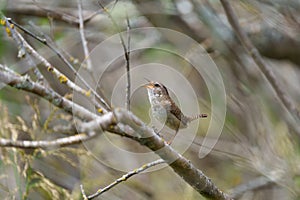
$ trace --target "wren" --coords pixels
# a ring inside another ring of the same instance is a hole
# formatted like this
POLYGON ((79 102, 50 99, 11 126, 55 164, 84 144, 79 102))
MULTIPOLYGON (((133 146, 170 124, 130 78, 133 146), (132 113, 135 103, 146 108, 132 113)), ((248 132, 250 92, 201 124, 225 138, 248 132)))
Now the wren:
POLYGON ((145 79, 149 82, 142 86, 147 87, 149 101, 150 101, 152 113, 154 118, 156 118, 158 121, 172 129, 175 130, 175 137, 179 129, 186 128, 187 128, 188 124, 192 121, 199 118, 206 118, 208 114, 200 114, 193 117, 191 117, 184 115, 180 109, 171 98, 169 94, 168 90, 162 83, 152 81, 145 79))

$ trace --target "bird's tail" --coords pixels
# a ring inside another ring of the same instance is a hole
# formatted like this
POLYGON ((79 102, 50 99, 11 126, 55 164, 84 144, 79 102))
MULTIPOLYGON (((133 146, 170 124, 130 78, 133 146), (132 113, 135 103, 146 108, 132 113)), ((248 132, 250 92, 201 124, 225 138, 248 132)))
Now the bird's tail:
POLYGON ((206 118, 209 116, 206 114, 200 114, 193 116, 189 118, 189 120, 190 122, 197 119, 202 118, 206 118))

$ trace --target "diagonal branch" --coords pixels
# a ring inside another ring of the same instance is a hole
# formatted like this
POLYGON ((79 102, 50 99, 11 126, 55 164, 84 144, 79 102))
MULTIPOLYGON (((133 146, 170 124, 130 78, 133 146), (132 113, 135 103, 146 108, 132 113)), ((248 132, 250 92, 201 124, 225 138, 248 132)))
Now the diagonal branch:
POLYGON ((127 28, 127 49, 126 47, 124 48, 123 46, 125 52, 126 68, 127 79, 126 92, 126 106, 127 110, 130 110, 130 104, 131 86, 130 69, 130 40, 131 42, 130 30, 131 28, 130 23, 127 12, 126 14, 127 28))
POLYGON ((0 146, 3 147, 11 147, 27 149, 42 148, 49 148, 62 147, 80 143, 84 141, 88 140, 96 136, 96 132, 91 132, 87 134, 83 133, 67 137, 50 140, 49 141, 43 140, 38 141, 20 140, 16 140, 0 138, 0 146))
MULTIPOLYGON (((93 199, 97 197, 107 191, 111 189, 117 185, 122 182, 124 182, 131 177, 135 175, 139 174, 144 171, 148 169, 157 165, 165 163, 165 161, 161 159, 158 159, 158 160, 145 164, 142 166, 129 172, 125 174, 124 175, 113 182, 105 187, 101 189, 100 189, 95 193, 86 197, 86 199, 93 199)), ((81 186, 82 189, 81 189, 83 197, 85 197, 85 193, 84 192, 82 184, 81 186)))
POLYGON ((11 86, 12 87, 23 90, 28 92, 33 93, 45 99, 54 105, 60 108, 69 113, 73 114, 82 119, 89 120, 96 119, 97 115, 89 111, 83 107, 63 97, 51 89, 47 88, 44 86, 38 83, 34 82, 27 76, 20 76, 10 71, 6 71, 0 70, 0 82, 11 86))
POLYGON ((92 98, 91 99, 96 106, 98 110, 98 108, 100 108, 105 112, 110 109, 110 107, 108 103, 89 85, 74 68, 70 62, 66 59, 60 51, 48 42, 46 38, 41 38, 37 36, 25 28, 13 21, 12 19, 6 18, 7 22, 13 24, 27 34, 38 41, 45 45, 53 51, 66 65, 87 88, 89 88, 89 91, 86 91, 81 88, 71 81, 66 78, 68 77, 65 76, 57 70, 45 59, 34 50, 17 31, 12 28, 8 26, 11 30, 13 38, 14 38, 17 43, 17 44, 21 43, 23 47, 27 49, 28 53, 33 55, 35 57, 46 67, 47 67, 47 70, 53 73, 59 78, 62 83, 63 80, 67 86, 76 91, 84 95, 90 96, 89 93, 91 92, 104 105, 104 107, 100 105, 97 101, 92 98))
POLYGON ((284 91, 281 87, 277 80, 277 79, 274 74, 271 70, 267 65, 261 56, 258 51, 252 43, 249 38, 245 32, 241 27, 239 24, 237 17, 233 10, 233 9, 230 4, 227 0, 220 0, 224 9, 229 22, 237 35, 241 42, 244 47, 248 52, 267 79, 275 91, 280 100, 283 104, 286 109, 292 114, 295 119, 300 120, 300 114, 293 102, 290 98, 284 91))
MULTIPOLYGON (((98 3, 103 10, 108 16, 112 23, 115 29, 117 30, 121 44, 123 48, 126 65, 127 82, 126 87, 126 106, 127 110, 130 110, 130 100, 131 88, 130 69, 130 39, 131 41, 130 34, 130 28, 131 30, 129 19, 127 14, 126 18, 127 26, 127 32, 126 30, 127 36, 127 48, 125 42, 125 41, 121 33, 121 31, 117 23, 111 14, 108 9, 103 6, 99 0, 98 3)), ((116 0, 116 2, 115 5, 117 2, 116 0)))
POLYGON ((130 126, 140 137, 138 142, 143 145, 146 146, 162 158, 174 171, 198 192, 205 197, 210 199, 227 200, 231 199, 228 195, 222 192, 202 171, 198 169, 188 160, 178 153, 171 147, 164 142, 152 129, 148 127, 137 117, 130 112, 123 109, 118 109, 113 111, 117 121, 130 126))

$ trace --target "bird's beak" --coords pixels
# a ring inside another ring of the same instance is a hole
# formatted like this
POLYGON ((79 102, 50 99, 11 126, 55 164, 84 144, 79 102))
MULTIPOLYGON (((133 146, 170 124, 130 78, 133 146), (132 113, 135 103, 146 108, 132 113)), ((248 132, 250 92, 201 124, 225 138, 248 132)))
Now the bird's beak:
POLYGON ((153 82, 146 78, 144 78, 144 79, 149 82, 141 86, 143 87, 152 89, 154 86, 153 87, 153 82))
POLYGON ((142 87, 149 88, 151 88, 149 89, 153 88, 153 84, 150 82, 148 83, 147 83, 143 85, 142 86, 142 87))

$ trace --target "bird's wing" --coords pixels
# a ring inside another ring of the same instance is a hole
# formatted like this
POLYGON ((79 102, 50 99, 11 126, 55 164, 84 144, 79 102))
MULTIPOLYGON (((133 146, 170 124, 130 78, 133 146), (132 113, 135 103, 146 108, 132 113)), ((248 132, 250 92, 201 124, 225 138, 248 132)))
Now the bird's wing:
POLYGON ((180 121, 184 124, 186 123, 182 121, 184 118, 185 117, 181 111, 175 103, 174 101, 171 105, 171 107, 170 112, 180 121))

